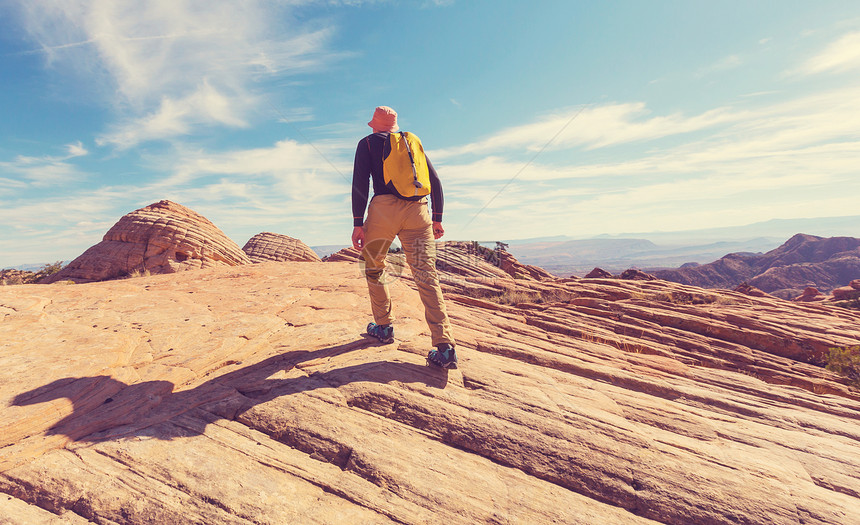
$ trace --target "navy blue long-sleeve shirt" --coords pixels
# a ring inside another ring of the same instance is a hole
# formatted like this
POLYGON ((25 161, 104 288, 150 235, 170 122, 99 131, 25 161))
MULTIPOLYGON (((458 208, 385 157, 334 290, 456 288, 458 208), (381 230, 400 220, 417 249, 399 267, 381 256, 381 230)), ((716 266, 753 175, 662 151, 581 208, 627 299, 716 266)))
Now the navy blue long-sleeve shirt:
MULTIPOLYGON (((373 195, 394 194, 385 185, 383 173, 383 160, 390 152, 389 132, 379 132, 367 136, 359 141, 355 156, 352 187, 352 206, 354 222, 354 226, 362 226, 364 222, 364 216, 369 197, 370 181, 373 181, 373 195)), ((431 188, 430 198, 431 202, 432 218, 433 222, 442 222, 444 200, 442 186, 437 173, 427 157, 427 163, 431 188)))

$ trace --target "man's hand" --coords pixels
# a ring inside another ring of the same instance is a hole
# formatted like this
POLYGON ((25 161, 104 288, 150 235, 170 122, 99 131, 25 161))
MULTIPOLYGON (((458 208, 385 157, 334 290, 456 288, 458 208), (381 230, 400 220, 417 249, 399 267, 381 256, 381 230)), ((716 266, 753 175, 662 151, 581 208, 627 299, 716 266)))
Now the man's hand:
POLYGON ((441 222, 438 222, 434 221, 432 226, 434 237, 435 239, 439 239, 443 236, 445 232, 441 222))
POLYGON ((352 242, 353 248, 360 251, 363 247, 365 243, 365 231, 363 226, 358 226, 354 228, 352 235, 352 242))

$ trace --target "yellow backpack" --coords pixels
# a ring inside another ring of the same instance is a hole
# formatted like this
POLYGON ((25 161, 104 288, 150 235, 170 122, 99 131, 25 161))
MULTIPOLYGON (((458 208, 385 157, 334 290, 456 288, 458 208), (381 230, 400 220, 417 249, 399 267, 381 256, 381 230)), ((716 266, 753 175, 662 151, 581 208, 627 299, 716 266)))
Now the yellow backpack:
POLYGON ((421 141, 416 135, 408 132, 390 133, 390 154, 383 161, 383 173, 386 186, 402 198, 413 199, 428 195, 431 191, 428 166, 421 141))

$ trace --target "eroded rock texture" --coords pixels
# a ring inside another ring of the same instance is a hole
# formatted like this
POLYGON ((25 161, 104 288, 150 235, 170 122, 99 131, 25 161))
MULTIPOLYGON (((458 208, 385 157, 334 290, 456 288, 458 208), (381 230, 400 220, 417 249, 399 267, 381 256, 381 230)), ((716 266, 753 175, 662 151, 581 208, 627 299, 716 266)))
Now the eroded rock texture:
POLYGON ((62 270, 42 282, 50 283, 65 280, 81 283, 106 280, 138 273, 160 274, 218 266, 231 266, 250 263, 248 256, 218 228, 203 216, 186 207, 167 200, 163 200, 123 216, 105 235, 102 241, 87 250, 62 270))
POLYGON ((242 249, 254 263, 258 263, 274 261, 292 261, 321 262, 319 256, 308 246, 300 240, 285 235, 267 232, 263 232, 256 235, 249 240, 242 249))
POLYGON ((860 345, 860 315, 843 309, 653 281, 605 279, 515 280, 492 301, 449 292, 448 307, 458 341, 460 368, 447 373, 424 365, 430 341, 420 301, 407 276, 392 283, 397 342, 383 346, 361 335, 370 318, 365 282, 355 263, 262 263, 75 286, 0 287, 0 404, 0 516, 12 524, 51 523, 324 523, 807 524, 860 524, 860 396, 842 378, 814 364, 830 347, 860 345), (515 294, 529 300, 503 305, 515 294))

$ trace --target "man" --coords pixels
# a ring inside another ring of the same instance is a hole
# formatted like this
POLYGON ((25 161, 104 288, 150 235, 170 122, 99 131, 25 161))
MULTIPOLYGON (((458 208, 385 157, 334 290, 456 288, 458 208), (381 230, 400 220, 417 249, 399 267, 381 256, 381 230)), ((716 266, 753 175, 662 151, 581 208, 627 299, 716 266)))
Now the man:
MULTIPOLYGON (((414 135, 418 149, 413 151, 406 147, 415 173, 415 165, 426 159, 432 206, 432 221, 425 196, 402 197, 384 178, 384 163, 392 151, 392 140, 405 140, 403 134, 398 134, 397 114, 391 107, 381 106, 375 109, 372 120, 368 124, 374 132, 358 142, 355 157, 352 190, 352 202, 354 225, 352 236, 353 247, 361 251, 374 321, 368 325, 367 333, 385 343, 394 342, 392 307, 391 300, 384 271, 387 253, 395 236, 399 237, 425 309, 425 318, 431 332, 432 344, 436 349, 429 352, 427 359, 430 364, 444 368, 457 368, 457 360, 455 345, 435 266, 436 256, 435 240, 443 236, 444 230, 442 226, 443 198, 442 187, 436 172, 414 135), (372 179, 374 194, 369 206, 366 221, 364 215, 372 179)), ((416 174, 414 185, 423 188, 416 174)))

